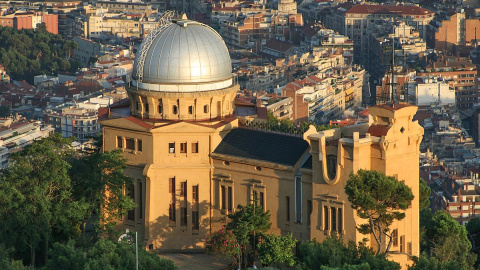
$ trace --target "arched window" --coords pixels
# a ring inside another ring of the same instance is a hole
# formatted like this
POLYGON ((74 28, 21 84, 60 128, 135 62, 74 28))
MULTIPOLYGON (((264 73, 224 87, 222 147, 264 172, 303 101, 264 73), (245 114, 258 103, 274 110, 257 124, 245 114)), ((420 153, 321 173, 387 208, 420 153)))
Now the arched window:
POLYGON ((174 115, 178 114, 178 109, 177 105, 173 105, 173 113, 174 115))
POLYGON ((334 179, 336 176, 337 159, 336 155, 327 155, 327 172, 328 176, 330 179, 334 179))

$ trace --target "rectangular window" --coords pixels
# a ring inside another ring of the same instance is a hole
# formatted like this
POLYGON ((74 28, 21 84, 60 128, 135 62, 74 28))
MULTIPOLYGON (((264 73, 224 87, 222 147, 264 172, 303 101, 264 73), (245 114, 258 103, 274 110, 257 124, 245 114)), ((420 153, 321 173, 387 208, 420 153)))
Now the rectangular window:
POLYGON ((329 208, 328 206, 324 206, 324 230, 327 231, 329 230, 329 208))
POLYGON ((407 244, 407 252, 408 254, 412 254, 412 244, 413 243, 409 242, 407 244))
POLYGON ((117 148, 123 148, 123 138, 119 136, 117 136, 117 148))
POLYGON ((180 210, 180 226, 187 226, 187 208, 185 207, 181 207, 180 210))
POLYGON ((397 247, 398 245, 398 229, 394 229, 392 232, 392 242, 394 243, 392 243, 394 247, 397 247))
POLYGON ((171 194, 175 194, 175 178, 173 177, 174 178, 170 178, 169 181, 169 193, 171 194))
POLYGON ((183 197, 184 200, 187 200, 187 182, 185 181, 183 182, 181 182, 180 196, 183 197))
POLYGON ((295 200, 296 210, 295 208, 296 214, 296 221, 297 223, 301 223, 302 221, 302 181, 301 183, 302 178, 300 177, 296 177, 295 180, 295 200))
POLYGON ((175 153, 175 143, 169 143, 169 153, 175 153))
POLYGON ((180 143, 180 153, 187 153, 187 143, 180 143))
POLYGON ((192 143, 191 146, 191 152, 194 153, 198 153, 198 142, 194 142, 196 143, 192 143))
POLYGON ((290 200, 289 196, 286 196, 286 221, 290 221, 290 200))
POLYGON ((142 152, 140 151, 144 151, 143 150, 142 140, 138 139, 137 142, 137 151, 142 152))
POLYGON ((266 209, 265 208, 264 201, 264 192, 259 192, 259 205, 263 207, 262 208, 266 209))
POLYGON ((199 186, 197 185, 193 186, 192 187, 192 200, 194 203, 198 202, 199 198, 199 192, 198 194, 199 186))
POLYGON ((192 211, 192 230, 199 230, 199 212, 197 211, 192 211))
MULTIPOLYGON (((128 189, 128 195, 135 203, 135 188, 134 184, 131 184, 128 189)), ((127 219, 130 220, 134 220, 135 218, 135 214, 134 209, 130 210, 129 210, 127 214, 127 219)))
POLYGON ((124 148, 131 150, 135 150, 135 140, 132 138, 126 138, 126 147, 124 148))
POLYGON ((225 210, 226 208, 226 188, 225 186, 221 186, 221 210, 225 210))
POLYGON ((310 226, 311 222, 312 206, 312 202, 311 200, 307 200, 307 225, 310 226))
POLYGON ((338 222, 338 231, 341 235, 343 231, 343 209, 341 208, 337 208, 338 222))
POLYGON ((176 222, 176 197, 175 190, 176 184, 175 177, 169 179, 169 192, 171 196, 171 198, 169 206, 169 221, 174 224, 170 224, 174 226, 176 222))
POLYGON ((140 219, 143 219, 143 193, 142 184, 139 180, 138 185, 138 193, 139 201, 138 199, 139 216, 140 219))
POLYGON ((228 211, 231 212, 233 211, 233 203, 232 198, 233 200, 233 192, 232 187, 228 187, 228 211))
POLYGON ((176 214, 175 207, 175 203, 171 202, 169 205, 169 221, 174 225, 176 221, 176 214))
POLYGON ((335 207, 331 207, 331 214, 332 226, 331 230, 334 231, 338 230, 337 229, 337 212, 335 207))
POLYGON ((405 236, 401 236, 400 239, 400 252, 403 252, 401 253, 405 252, 405 236))

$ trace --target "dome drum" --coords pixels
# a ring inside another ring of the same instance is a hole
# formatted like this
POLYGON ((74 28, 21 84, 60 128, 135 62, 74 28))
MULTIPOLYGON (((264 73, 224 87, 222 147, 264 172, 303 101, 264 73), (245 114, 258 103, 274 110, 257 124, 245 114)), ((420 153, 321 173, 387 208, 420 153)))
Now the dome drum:
POLYGON ((173 120, 181 120, 190 121, 207 120, 219 117, 225 117, 233 114, 234 110, 234 99, 239 89, 238 84, 232 87, 219 90, 200 92, 183 93, 167 92, 155 92, 143 90, 136 90, 135 87, 130 87, 129 94, 131 101, 131 106, 130 110, 132 115, 146 119, 173 120))

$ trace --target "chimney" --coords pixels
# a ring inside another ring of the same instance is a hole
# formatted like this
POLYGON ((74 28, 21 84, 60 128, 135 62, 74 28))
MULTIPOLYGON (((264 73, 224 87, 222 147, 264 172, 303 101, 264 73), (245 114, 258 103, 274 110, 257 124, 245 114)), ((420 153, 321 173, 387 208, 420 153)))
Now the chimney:
POLYGON ((257 108, 258 108, 262 107, 262 100, 258 98, 257 97, 256 104, 257 108))

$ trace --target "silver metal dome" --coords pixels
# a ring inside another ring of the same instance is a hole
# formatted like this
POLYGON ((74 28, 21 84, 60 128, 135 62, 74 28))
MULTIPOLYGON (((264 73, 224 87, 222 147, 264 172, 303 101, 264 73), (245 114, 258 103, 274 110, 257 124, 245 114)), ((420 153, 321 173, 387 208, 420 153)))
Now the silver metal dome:
POLYGON ((220 35, 214 30, 208 26, 194 21, 185 20, 181 20, 167 25, 158 34, 150 45, 145 47, 145 55, 139 60, 139 52, 136 57, 133 72, 135 81, 142 77, 139 81, 139 86, 148 86, 160 89, 162 88, 151 84, 179 85, 186 84, 206 84, 229 81, 231 82, 232 75, 231 68, 231 60, 226 46, 220 35), (143 61, 143 66, 139 67, 140 61, 143 61), (136 73, 139 72, 144 76, 140 76, 136 73))

